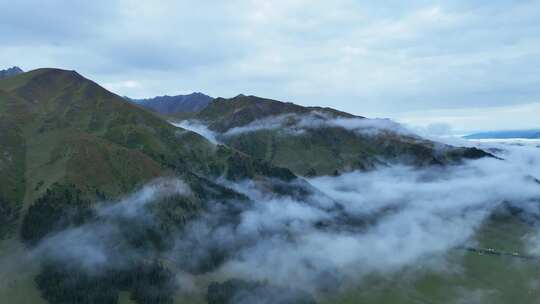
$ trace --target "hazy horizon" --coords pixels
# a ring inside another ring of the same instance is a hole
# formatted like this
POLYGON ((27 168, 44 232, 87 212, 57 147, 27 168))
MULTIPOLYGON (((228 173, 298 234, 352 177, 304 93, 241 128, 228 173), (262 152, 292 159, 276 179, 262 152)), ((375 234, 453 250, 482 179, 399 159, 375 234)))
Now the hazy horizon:
POLYGON ((0 53, 0 67, 17 66, 27 70, 43 67, 54 67, 75 70, 120 95, 136 98, 183 94, 199 91, 212 96, 230 97, 243 93, 305 105, 326 106, 368 117, 387 117, 413 126, 428 128, 445 125, 451 134, 476 131, 539 128, 535 113, 540 113, 540 77, 537 73, 540 55, 539 1, 423 2, 374 4, 369 2, 344 0, 312 4, 304 0, 284 1, 236 1, 205 3, 186 1, 164 1, 158 6, 127 0, 75 3, 63 0, 48 1, 35 10, 33 1, 22 0, 15 3, 1 2, 0 7, 4 14, 0 31, 5 45, 0 53))
POLYGON ((339 304, 362 303, 393 304, 432 303, 539 304, 540 287, 540 57, 540 0, 496 1, 235 0, 219 1, 161 0, 146 2, 131 0, 74 1, 70 0, 0 0, 0 131, 0 303, 21 304, 339 304))

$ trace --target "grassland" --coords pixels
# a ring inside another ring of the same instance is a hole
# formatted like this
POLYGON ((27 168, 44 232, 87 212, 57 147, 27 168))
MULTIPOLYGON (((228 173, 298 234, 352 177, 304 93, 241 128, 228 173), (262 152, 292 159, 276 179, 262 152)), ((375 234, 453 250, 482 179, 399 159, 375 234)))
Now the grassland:
MULTIPOLYGON (((454 249, 448 253, 446 259, 448 263, 443 271, 432 271, 416 267, 411 267, 401 272, 383 276, 375 276, 367 279, 356 287, 349 288, 342 294, 335 296, 323 296, 321 303, 336 303, 340 304, 365 303, 391 304, 396 303, 450 303, 493 303, 497 304, 510 303, 530 304, 537 303, 540 296, 540 262, 503 256, 483 255, 458 249, 454 249)), ((515 219, 499 220, 487 223, 477 232, 478 247, 489 248, 511 252, 525 252, 524 236, 531 232, 533 228, 515 219)))

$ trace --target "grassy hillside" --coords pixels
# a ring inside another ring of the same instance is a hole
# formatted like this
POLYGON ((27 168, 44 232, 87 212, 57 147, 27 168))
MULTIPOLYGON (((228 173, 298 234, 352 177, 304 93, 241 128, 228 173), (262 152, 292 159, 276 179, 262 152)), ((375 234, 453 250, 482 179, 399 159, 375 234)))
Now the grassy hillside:
POLYGON ((364 132, 326 123, 335 119, 371 123, 368 119, 328 108, 308 107, 250 96, 241 96, 229 100, 217 99, 195 117, 209 126, 210 129, 222 135, 218 138, 228 145, 254 157, 267 161, 277 166, 289 168, 297 174, 307 176, 335 174, 356 169, 364 170, 392 163, 402 163, 415 166, 421 166, 454 163, 467 158, 477 158, 488 156, 485 152, 472 148, 457 148, 422 139, 416 136, 392 130, 377 130, 373 132, 364 132), (272 128, 263 126, 246 132, 230 132, 240 127, 249 127, 265 119, 283 117, 288 115, 280 128, 272 128), (302 117, 315 117, 320 126, 301 128, 302 117))
MULTIPOLYGON (((21 265, 21 271, 7 274, 2 270, 13 281, 0 282, 0 297, 8 296, 18 302, 42 303, 44 298, 51 303, 115 303, 118 296, 129 292, 130 298, 138 303, 169 303, 173 279, 172 273, 155 258, 174 244, 169 238, 173 232, 179 233, 186 222, 209 208, 212 202, 230 200, 245 202, 247 197, 214 182, 218 178, 233 180, 252 179, 272 191, 275 180, 293 181, 296 177, 290 170, 275 167, 228 147, 211 143, 198 134, 174 126, 156 114, 128 102, 75 72, 55 69, 39 69, 0 80, 0 214, 0 244, 19 244, 17 239, 24 241, 25 247, 17 246, 24 253, 11 259, 21 265), (111 255, 129 264, 120 270, 107 264, 99 271, 101 276, 91 276, 79 269, 79 265, 63 259, 43 258, 32 270, 24 266, 25 249, 34 248, 45 238, 70 228, 85 226, 115 226, 100 238, 111 238, 110 233, 121 231, 107 247, 111 255), (155 221, 148 222, 135 218, 111 219, 97 213, 95 202, 119 199, 157 177, 176 176, 188 185, 189 194, 171 197, 155 203, 142 212, 152 216, 155 221), (140 252, 139 256, 127 257, 133 252, 140 252)), ((199 267, 215 267, 220 259, 208 259, 199 267)), ((284 186, 275 191, 288 191, 284 186)))
POLYGON ((208 123, 211 129, 220 132, 225 132, 233 128, 244 126, 257 120, 285 114, 307 114, 313 111, 321 112, 333 117, 352 118, 362 118, 350 114, 329 108, 315 107, 304 107, 288 102, 283 102, 251 96, 240 95, 231 99, 217 98, 199 113, 196 118, 208 123))
POLYGON ((223 175, 232 179, 261 176, 294 178, 287 170, 277 169, 234 150, 214 145, 195 133, 175 127, 156 115, 128 102, 75 72, 55 69, 39 69, 0 80, 0 126, 3 131, 0 136, 0 197, 9 210, 25 209, 55 183, 74 185, 90 198, 95 198, 97 193, 109 197, 115 197, 129 192, 157 176, 193 174, 197 176, 211 178, 223 175))

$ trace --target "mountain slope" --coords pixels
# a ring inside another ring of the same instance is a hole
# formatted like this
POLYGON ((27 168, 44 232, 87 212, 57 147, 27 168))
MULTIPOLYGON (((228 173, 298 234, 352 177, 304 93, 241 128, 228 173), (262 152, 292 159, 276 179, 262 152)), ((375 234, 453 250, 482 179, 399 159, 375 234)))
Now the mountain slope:
MULTIPOLYGON (((155 113, 129 103, 75 72, 55 69, 39 69, 0 80, 0 210, 0 245, 23 242, 25 248, 19 256, 13 258, 14 270, 1 275, 13 282, 19 280, 18 273, 24 273, 21 303, 117 303, 120 293, 128 293, 135 303, 172 303, 176 286, 173 274, 163 262, 175 245, 175 237, 182 233, 188 222, 216 208, 223 210, 223 220, 232 221, 240 215, 236 209, 254 203, 240 191, 232 189, 236 181, 250 180, 252 185, 275 195, 280 194, 301 195, 309 187, 289 170, 275 167, 226 146, 213 144, 198 134, 172 125, 155 113), (85 235, 69 236, 74 231, 84 231, 101 244, 86 253, 85 235), (93 264, 95 256, 106 256, 102 263, 93 264), (28 293, 36 293, 36 300, 28 300, 28 293), (27 267, 25 256, 30 256, 32 266, 27 267), (86 266, 86 261, 92 261, 91 272, 86 266), (64 243, 66 234, 69 244, 64 243)), ((174 263, 193 273, 210 271, 221 264, 227 251, 219 249, 210 253, 198 252, 189 256, 189 263, 174 263)), ((0 283, 0 298, 13 298, 11 287, 0 283)), ((13 248, 2 249, 11 253, 13 248)))
POLYGON ((286 169, 275 168, 232 149, 212 144, 198 134, 173 126, 156 115, 126 102, 121 98, 75 72, 55 69, 41 69, 0 80, 0 123, 3 131, 0 137, 0 197, 16 210, 23 207, 23 211, 55 183, 73 185, 92 200, 97 194, 109 197, 117 197, 127 193, 153 178, 174 175, 187 176, 203 191, 202 185, 212 185, 209 180, 221 176, 231 179, 263 177, 293 179, 294 175, 286 169))
MULTIPOLYGON (((16 111, 20 115, 10 122, 10 127, 20 129, 25 142, 26 168, 26 196, 18 199, 33 200, 40 192, 41 188, 46 188, 56 182, 75 182, 81 189, 89 190, 107 184, 109 188, 108 194, 116 195, 122 192, 117 183, 124 184, 128 182, 118 176, 106 178, 107 172, 100 172, 100 177, 96 179, 89 177, 78 180, 77 175, 89 170, 80 170, 82 165, 98 165, 106 157, 114 155, 126 160, 150 165, 153 169, 145 172, 145 179, 157 176, 161 166, 147 156, 138 151, 129 151, 120 145, 106 141, 102 137, 119 125, 127 125, 130 121, 123 121, 129 113, 123 113, 123 105, 115 101, 115 97, 74 72, 44 69, 19 75, 0 82, 0 90, 6 90, 14 98, 11 102, 5 98, 0 101, 7 108, 3 115, 10 116, 16 111)), ((150 115, 134 112, 130 118, 145 124, 158 126, 158 120, 150 115)))
POLYGON ((179 113, 186 112, 190 113, 199 111, 206 107, 214 98, 201 93, 193 93, 188 95, 166 96, 168 95, 145 99, 131 99, 129 100, 141 106, 161 114, 169 115, 179 113))
POLYGON ((398 163, 416 166, 437 165, 456 163, 463 159, 484 157, 489 154, 474 148, 457 148, 422 139, 409 132, 399 125, 388 120, 380 119, 375 120, 353 115, 328 108, 307 107, 251 96, 240 96, 227 100, 218 98, 194 117, 207 125, 209 129, 219 134, 218 139, 228 145, 255 157, 269 162, 275 165, 288 168, 297 174, 305 176, 328 175, 357 169, 364 170, 377 166, 398 163))
POLYGON ((252 96, 239 95, 231 99, 217 98, 204 109, 196 115, 197 119, 209 124, 210 129, 222 133, 226 132, 232 128, 245 126, 257 120, 288 114, 295 114, 297 115, 308 114, 312 112, 321 112, 335 118, 339 117, 344 118, 363 118, 354 115, 329 108, 313 107, 304 107, 288 102, 283 102, 252 96))

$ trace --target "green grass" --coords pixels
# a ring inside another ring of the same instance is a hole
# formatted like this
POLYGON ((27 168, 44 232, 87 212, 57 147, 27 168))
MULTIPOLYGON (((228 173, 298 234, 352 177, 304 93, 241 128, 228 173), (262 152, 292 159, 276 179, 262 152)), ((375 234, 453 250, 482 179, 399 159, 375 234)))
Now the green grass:
POLYGON ((47 303, 41 296, 34 282, 34 278, 38 271, 38 265, 25 259, 27 252, 22 243, 13 239, 9 240, 0 241, 0 302, 12 304, 43 304, 47 303))
MULTIPOLYGON (((338 295, 324 296, 322 303, 335 303, 339 304, 360 303, 376 303, 380 304, 401 303, 500 303, 518 303, 522 304, 537 303, 540 295, 540 263, 536 261, 521 260, 509 257, 482 255, 457 249, 449 252, 447 259, 449 264, 448 271, 428 271, 412 268, 399 273, 369 279, 349 289, 338 295)), ((522 251, 524 246, 522 236, 532 228, 516 220, 507 220, 486 223, 478 233, 477 237, 480 247, 497 249, 503 251, 522 251)))
MULTIPOLYGON (((537 303, 540 295, 540 263, 506 257, 481 255, 456 249, 449 252, 447 258, 449 268, 445 271, 433 271, 412 266, 402 272, 379 276, 374 275, 337 295, 321 294, 318 299, 320 304, 331 303, 341 304, 366 303, 388 304, 403 303, 492 303, 496 304, 511 303, 530 304, 537 303)), ((517 220, 498 220, 486 224, 478 232, 477 237, 480 247, 491 247, 506 251, 523 250, 523 235, 531 231, 530 227, 517 220)), ((24 269, 18 268, 15 276, 10 276, 10 282, 0 280, 0 299, 9 299, 12 304, 27 303, 44 303, 34 285, 32 277, 35 273, 35 267, 24 265, 24 269)), ((203 275, 196 278, 195 285, 202 291, 189 293, 179 292, 175 298, 175 304, 201 304, 206 303, 204 291, 210 282, 224 279, 208 275, 203 275)), ((22 256, 23 249, 20 243, 10 241, 0 243, 0 261, 6 260, 7 256, 22 256)), ((132 304, 128 293, 121 293, 119 304, 132 304)))
POLYGON ((4 130, 0 136, 0 194, 18 206, 23 206, 23 211, 49 187, 55 183, 73 184, 92 198, 98 191, 113 199, 130 192, 155 177, 162 176, 195 174, 204 177, 228 176, 236 178, 262 176, 275 177, 267 165, 253 159, 246 155, 225 147, 217 147, 196 133, 174 127, 161 117, 128 102, 75 72, 55 69, 41 69, 0 80, 0 127, 4 130), (246 166, 239 167, 238 160, 246 166))

